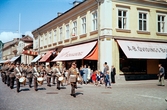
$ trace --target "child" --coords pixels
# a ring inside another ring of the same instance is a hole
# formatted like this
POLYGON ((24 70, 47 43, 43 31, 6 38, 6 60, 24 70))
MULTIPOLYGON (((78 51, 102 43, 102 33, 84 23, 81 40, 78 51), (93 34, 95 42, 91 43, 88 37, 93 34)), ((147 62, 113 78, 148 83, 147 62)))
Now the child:
POLYGON ((109 88, 111 88, 111 85, 109 77, 109 71, 107 71, 107 73, 105 77, 105 89, 107 86, 107 84, 109 84, 109 88))

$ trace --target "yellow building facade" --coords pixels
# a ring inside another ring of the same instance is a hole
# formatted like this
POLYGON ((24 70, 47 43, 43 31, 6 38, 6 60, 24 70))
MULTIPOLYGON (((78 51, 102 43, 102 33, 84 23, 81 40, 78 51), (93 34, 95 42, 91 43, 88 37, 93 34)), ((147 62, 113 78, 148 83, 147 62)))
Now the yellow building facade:
MULTIPOLYGON (((146 52, 142 59, 139 54, 132 52, 137 47, 131 48, 131 56, 128 56, 128 53, 122 48, 124 45, 128 46, 127 40, 137 45, 141 43, 145 43, 144 45, 151 43, 152 46, 156 46, 156 43, 161 43, 165 46, 167 42, 167 25, 165 25, 167 22, 167 2, 158 2, 150 0, 137 0, 133 1, 129 0, 94 0, 88 0, 80 3, 69 10, 63 13, 52 20, 36 29, 32 32, 34 36, 34 40, 33 44, 34 46, 34 50, 38 51, 41 55, 48 52, 48 51, 57 49, 60 53, 63 48, 69 47, 76 46, 80 44, 84 44, 96 41, 98 46, 98 60, 93 60, 86 61, 80 58, 80 65, 87 63, 90 65, 95 65, 97 69, 103 70, 103 66, 104 62, 107 62, 110 68, 113 64, 116 68, 117 75, 121 75, 119 74, 135 76, 134 77, 139 74, 142 79, 143 75, 148 78, 154 77, 158 72, 158 63, 162 63, 165 64, 166 60, 162 54, 163 57, 153 57, 149 58, 149 56, 146 52), (126 42, 123 44, 120 42, 126 42), (93 64, 89 63, 93 61, 93 64), (137 56, 134 58, 135 54, 137 56)), ((167 54, 167 47, 163 47, 163 54, 167 54)), ((142 48, 138 48, 141 52, 143 48, 142 48)))

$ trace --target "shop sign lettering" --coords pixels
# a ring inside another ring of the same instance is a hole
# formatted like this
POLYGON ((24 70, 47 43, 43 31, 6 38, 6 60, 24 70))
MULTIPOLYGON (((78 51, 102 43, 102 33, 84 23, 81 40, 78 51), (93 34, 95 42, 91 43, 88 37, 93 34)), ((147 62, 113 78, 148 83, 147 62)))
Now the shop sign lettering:
POLYGON ((82 56, 83 52, 79 52, 71 53, 69 51, 67 52, 61 53, 63 54, 59 57, 71 57, 82 56))
POLYGON ((141 52, 149 52, 162 53, 167 53, 167 47, 166 49, 164 48, 156 48, 146 47, 142 47, 136 46, 138 47, 132 46, 127 46, 127 47, 129 51, 133 51, 138 52, 136 51, 141 52))

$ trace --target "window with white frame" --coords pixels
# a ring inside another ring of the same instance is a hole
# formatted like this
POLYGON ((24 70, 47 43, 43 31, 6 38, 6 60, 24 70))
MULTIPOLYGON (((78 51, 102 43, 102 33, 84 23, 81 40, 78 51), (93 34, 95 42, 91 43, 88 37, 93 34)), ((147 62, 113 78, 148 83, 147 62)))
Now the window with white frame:
POLYGON ((59 41, 62 41, 62 36, 63 38, 62 33, 63 35, 62 31, 62 27, 60 27, 59 30, 60 34, 59 39, 59 41))
POLYGON ((52 39, 50 38, 52 38, 52 34, 50 30, 49 35, 48 44, 51 44, 52 43, 52 39))
POLYGON ((53 40, 54 38, 54 43, 58 42, 57 41, 57 33, 55 32, 57 32, 55 28, 54 32, 54 36, 53 40))
POLYGON ((35 40, 36 48, 39 48, 39 40, 38 42, 39 37, 39 35, 35 40))
POLYGON ((43 43, 43 36, 40 36, 40 47, 44 46, 43 43))
POLYGON ((118 10, 118 25, 117 25, 119 29, 127 29, 127 10, 119 9, 118 10))
POLYGON ((45 41, 44 42, 46 47, 47 43, 47 34, 45 34, 44 37, 45 37, 45 41))
POLYGON ((66 26, 66 39, 69 39, 70 38, 69 25, 68 23, 66 26))
POLYGON ((98 26, 97 28, 97 11, 94 11, 92 14, 92 31, 93 31, 97 30, 98 26))
POLYGON ((139 11, 139 30, 142 31, 148 31, 148 12, 143 11, 139 11))
POLYGON ((81 30, 82 30, 82 34, 85 34, 86 32, 86 17, 82 17, 84 18, 81 18, 82 25, 81 30))
POLYGON ((166 31, 166 27, 167 23, 166 25, 167 19, 165 14, 157 14, 157 31, 160 33, 165 33, 166 31))
POLYGON ((77 34, 77 21, 74 21, 73 24, 73 29, 72 36, 76 36, 77 34))

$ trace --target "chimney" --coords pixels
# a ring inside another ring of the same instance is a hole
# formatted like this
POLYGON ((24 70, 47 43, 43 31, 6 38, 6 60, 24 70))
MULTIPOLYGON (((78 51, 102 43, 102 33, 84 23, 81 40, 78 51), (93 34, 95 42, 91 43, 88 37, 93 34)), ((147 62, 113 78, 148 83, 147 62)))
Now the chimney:
POLYGON ((26 36, 24 35, 22 35, 22 38, 26 36))
POLYGON ((59 12, 58 11, 57 16, 59 16, 64 13, 59 12))
POLYGON ((79 4, 80 3, 82 2, 76 0, 73 2, 73 6, 75 6, 79 4))

